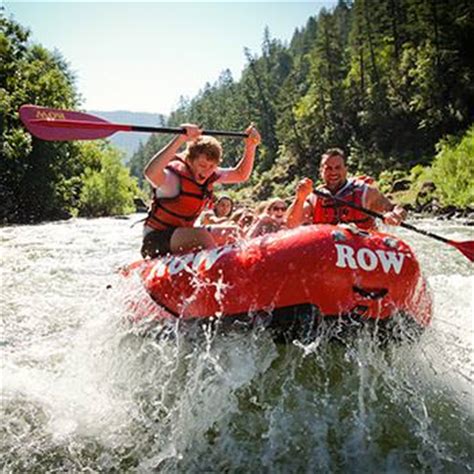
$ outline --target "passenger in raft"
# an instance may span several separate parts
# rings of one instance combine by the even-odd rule
[[[212,209],[204,210],[200,215],[196,221],[194,226],[216,225],[225,223],[230,221],[233,210],[234,205],[233,201],[230,197],[226,195],[221,195],[215,202]]]
[[[252,124],[246,130],[245,147],[242,159],[234,168],[221,168],[222,147],[215,138],[201,135],[202,131],[198,126],[191,124],[184,124],[185,134],[178,135],[153,157],[145,167],[144,174],[153,189],[153,198],[150,211],[145,221],[143,242],[141,253],[143,257],[154,257],[171,253],[178,253],[206,248],[212,248],[232,237],[235,227],[193,227],[195,221],[205,207],[212,199],[213,185],[217,183],[227,184],[245,182],[252,172],[256,150],[261,141],[259,133]],[[178,154],[179,149],[187,142],[187,147],[183,154]]]
[[[256,218],[255,212],[250,208],[246,206],[242,206],[235,210],[231,217],[231,221],[237,225],[241,230],[244,235],[248,230]]]
[[[270,233],[273,233],[286,228],[286,216],[287,206],[284,200],[278,198],[274,198],[268,201],[264,211],[260,214],[252,225],[247,233],[247,237],[251,238]]]
[[[394,204],[375,187],[371,185],[374,180],[365,177],[357,178],[348,178],[347,162],[343,151],[337,148],[332,148],[322,155],[320,166],[320,177],[324,183],[316,189],[328,194],[328,198],[323,198],[313,193],[313,181],[308,178],[304,178],[297,184],[295,197],[287,212],[287,227],[292,228],[305,223],[326,223],[330,224],[347,223],[354,223],[365,231],[376,227],[374,218],[366,214],[335,201],[329,196],[333,196],[384,215],[384,223],[391,225],[398,225],[405,219],[407,214],[404,208]]]

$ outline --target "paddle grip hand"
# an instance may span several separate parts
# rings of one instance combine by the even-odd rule
[[[303,179],[299,181],[296,187],[296,199],[299,201],[304,202],[309,195],[313,192],[313,181],[309,178],[303,178]]]
[[[246,137],[245,142],[247,146],[252,146],[257,147],[261,142],[261,137],[258,131],[254,126],[253,123],[247,127],[245,131]]]
[[[383,219],[384,223],[389,225],[396,226],[400,225],[406,217],[407,213],[406,213],[405,209],[400,206],[395,206],[393,210],[385,213],[383,215]]]
[[[182,130],[182,136],[186,142],[195,140],[196,139],[200,136],[202,135],[203,130],[196,125],[194,124],[181,124],[180,126]]]

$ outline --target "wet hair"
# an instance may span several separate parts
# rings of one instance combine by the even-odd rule
[[[195,160],[199,155],[204,154],[211,160],[220,164],[223,152],[221,144],[214,137],[206,136],[200,136],[195,140],[189,143],[186,150],[185,155],[186,159],[191,162]]]
[[[344,165],[347,165],[347,159],[343,150],[339,148],[331,148],[326,151],[326,152],[322,154],[320,163],[322,164],[323,160],[336,156],[340,156],[343,159]]]

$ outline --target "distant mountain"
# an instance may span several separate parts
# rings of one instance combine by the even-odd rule
[[[111,111],[107,112],[91,110],[89,113],[96,115],[114,123],[119,123],[131,125],[162,126],[166,118],[165,115],[142,112],[118,111]],[[145,143],[151,134],[146,133],[124,132],[118,132],[110,137],[110,141],[125,153],[125,157],[124,161],[128,162],[134,153],[138,149],[140,142]]]

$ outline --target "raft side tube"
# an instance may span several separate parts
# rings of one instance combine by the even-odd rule
[[[236,315],[283,310],[308,305],[317,308],[322,317],[345,314],[363,314],[364,319],[385,320],[397,313],[409,314],[419,325],[426,326],[431,321],[432,301],[426,282],[422,276],[418,262],[409,246],[398,238],[378,232],[360,232],[338,226],[314,225],[263,236],[238,245],[229,245],[206,251],[148,261],[140,269],[143,284],[154,300],[164,305],[170,313],[185,319],[232,318]]]

